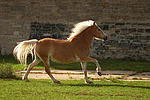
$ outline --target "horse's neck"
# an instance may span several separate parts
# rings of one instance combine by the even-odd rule
[[[92,41],[93,37],[91,33],[91,32],[84,31],[78,35],[72,39],[74,40],[70,41],[74,44],[73,45],[85,48],[86,49],[90,49],[90,45]]]

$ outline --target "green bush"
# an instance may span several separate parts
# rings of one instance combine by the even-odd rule
[[[0,77],[1,79],[8,78],[19,79],[19,77],[18,77],[14,74],[13,69],[11,64],[5,63],[7,64],[0,64]]]

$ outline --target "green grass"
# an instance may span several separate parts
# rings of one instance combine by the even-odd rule
[[[149,71],[150,71],[150,63],[149,61],[139,60],[126,60],[117,59],[113,60],[99,60],[99,61],[100,66],[101,64],[102,70],[129,70],[138,72]],[[3,64],[7,63],[12,64],[13,68],[14,71],[23,70],[25,65],[18,64],[20,63],[11,55],[6,55],[8,56],[0,56],[0,63],[4,63]],[[80,63],[63,64],[56,63],[51,61],[50,63],[51,67],[49,68],[54,69],[65,69],[74,70],[81,69],[80,64]],[[95,70],[96,68],[94,64],[92,63],[88,63],[88,69],[91,70]],[[42,62],[39,65],[34,68],[35,69],[44,69],[44,66]],[[30,57],[28,60],[28,62],[29,64],[32,60]]]
[[[127,100],[149,100],[150,96],[150,82],[125,82],[121,81],[113,83],[114,82],[99,81],[93,83],[95,84],[86,84],[85,85],[84,80],[61,80],[62,84],[55,84],[50,80],[31,80],[31,82],[26,82],[21,80],[5,79],[0,79],[0,99],[3,100],[49,100],[122,100],[120,99]]]
[[[85,85],[84,80],[61,80],[62,84],[56,84],[52,83],[52,80],[38,80],[30,79],[31,82],[26,82],[22,80],[16,80],[16,78],[12,79],[8,78],[10,79],[0,79],[0,100],[53,100],[122,100],[149,100],[150,96],[150,82],[129,82],[121,81],[117,79],[109,79],[109,81],[106,79],[102,79],[98,81],[94,81],[94,84],[86,84]],[[139,61],[133,60],[99,60],[101,67],[102,65],[102,70],[133,70],[138,72],[149,71],[150,71],[150,62],[146,61],[138,60]],[[12,70],[12,72],[22,70],[24,69],[24,65],[19,64],[19,62],[11,55],[7,55],[9,56],[0,56],[0,69],[2,72],[5,68],[4,72],[6,73]],[[80,65],[79,63],[65,64],[60,64],[53,62],[51,62],[51,68],[54,69],[81,69]],[[88,69],[95,69],[95,65],[92,63],[88,63]],[[44,69],[43,63],[40,63],[39,66],[35,67],[37,69]],[[31,62],[31,59],[29,58],[28,62]]]

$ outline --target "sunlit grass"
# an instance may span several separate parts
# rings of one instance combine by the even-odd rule
[[[22,99],[29,100],[101,100],[132,100],[149,100],[150,96],[149,94],[150,92],[150,82],[142,81],[144,82],[127,82],[116,79],[118,78],[100,79],[94,82],[94,84],[86,84],[85,85],[84,80],[61,80],[62,84],[56,84],[52,83],[52,80],[38,80],[30,79],[31,82],[26,82],[22,80],[15,80],[15,78],[11,79],[7,79],[0,79],[0,100],[18,100]],[[146,61],[138,60],[139,61],[133,60],[99,60],[99,62],[102,68],[102,70],[131,70],[139,72],[148,71],[150,71],[150,62]],[[7,56],[0,56],[0,67],[5,69],[9,69],[9,65],[12,72],[13,72],[25,69],[25,65],[22,65],[11,55]],[[81,63],[64,64],[60,64],[53,62],[51,62],[51,68],[54,69],[71,69],[75,70],[77,69],[81,69],[80,64]],[[94,64],[92,63],[88,63],[88,69],[94,69],[96,68]],[[43,63],[40,63],[39,66],[35,67],[35,69],[44,69],[44,67]],[[31,61],[31,58],[29,58],[28,63],[32,62]]]
[[[106,100],[110,100],[108,99],[115,100],[121,100],[119,99],[128,100],[132,100],[136,99],[149,100],[150,96],[150,83],[148,82],[115,82],[97,81],[93,83],[95,84],[86,84],[85,85],[84,80],[61,80],[62,84],[55,84],[50,80],[31,80],[31,82],[26,82],[21,80],[3,79],[5,80],[0,79],[0,99],[3,100],[11,100],[15,99],[20,100],[20,99],[31,100],[86,100],[84,99],[91,100],[100,100],[98,99]]]

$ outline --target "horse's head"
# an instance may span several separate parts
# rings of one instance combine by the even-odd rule
[[[93,26],[94,28],[93,33],[93,37],[95,37],[95,39],[106,41],[107,40],[107,36],[102,30],[99,26],[98,28],[98,25],[94,22]]]

